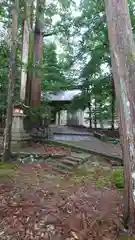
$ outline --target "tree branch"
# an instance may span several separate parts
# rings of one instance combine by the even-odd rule
[[[48,37],[54,35],[58,34],[56,33],[58,32],[52,32],[48,33],[43,33],[43,37]]]

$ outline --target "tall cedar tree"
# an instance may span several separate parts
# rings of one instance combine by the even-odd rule
[[[14,0],[12,10],[12,30],[11,49],[9,62],[9,66],[8,85],[8,90],[7,103],[7,107],[6,124],[4,134],[3,152],[3,156],[2,161],[7,161],[10,159],[11,147],[11,134],[12,122],[13,104],[14,95],[15,89],[16,71],[16,61],[17,49],[18,31],[18,18],[19,4],[19,0]]]
[[[125,222],[129,224],[129,227],[131,234],[135,234],[135,106],[135,57],[134,59],[135,47],[133,37],[131,24],[130,17],[127,0],[120,1],[116,0],[105,0],[106,12],[107,18],[110,47],[112,63],[112,67],[117,99],[119,100],[120,110],[120,121],[121,139],[123,154],[124,163],[125,185],[125,205],[124,203],[125,211]]]

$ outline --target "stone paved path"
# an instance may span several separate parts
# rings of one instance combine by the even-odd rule
[[[97,141],[97,138],[95,141],[94,137],[92,141],[85,141],[87,140],[79,141],[58,141],[62,143],[64,142],[65,144],[68,143],[66,144],[71,144],[75,146],[80,147],[87,150],[91,150],[93,152],[100,153],[104,155],[115,157],[122,158],[122,154],[120,144],[115,145],[109,142],[107,143],[101,141]]]
[[[86,136],[84,135],[88,136],[90,136],[93,134],[90,132],[86,130],[88,129],[84,129],[86,128],[80,130],[76,128],[66,126],[58,125],[51,125],[51,127],[53,131],[53,133],[58,134],[67,134],[76,135],[80,135],[84,136],[82,135]]]
[[[67,141],[78,141],[85,140],[92,141],[92,140],[91,136],[87,135],[79,134],[81,135],[77,134],[79,135],[73,134],[69,135],[71,134],[54,134],[53,136],[54,140]],[[97,141],[99,141],[98,138]]]
[[[111,156],[115,157],[122,158],[122,155],[121,148],[120,144],[116,144],[116,145],[109,142],[103,142],[93,136],[93,134],[86,131],[82,132],[84,131],[75,130],[72,128],[65,126],[54,126],[56,127],[55,131],[54,140],[65,144],[71,144],[75,146],[83,148],[87,150],[91,150],[93,152],[100,153],[104,155]]]

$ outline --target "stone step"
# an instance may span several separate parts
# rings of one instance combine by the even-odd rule
[[[51,166],[55,171],[59,172],[61,172],[56,170],[60,170],[64,173],[68,173],[66,172],[72,171],[72,170],[76,165],[77,167],[77,164],[71,165],[67,164],[67,162],[64,162],[64,159],[60,159],[58,160],[51,158],[47,159],[46,158],[46,162],[51,165]]]
[[[54,166],[53,171],[63,175],[69,174],[71,171],[70,172],[65,169],[60,168],[56,167],[55,168]]]
[[[71,157],[77,158],[80,159],[85,159],[91,156],[90,155],[89,153],[83,153],[71,152]]]
[[[76,161],[78,160],[73,158],[68,157],[64,158],[60,158],[59,160],[54,158],[50,158],[52,157],[48,158],[45,161],[49,164],[50,164],[53,170],[53,171],[63,174],[68,174],[73,171],[74,168],[79,167],[77,166],[81,164],[83,160],[79,161],[81,160]]]
[[[79,163],[83,161],[85,159],[76,157],[71,156],[67,156],[66,159],[74,162]]]
[[[73,168],[73,164],[72,166],[70,165],[68,165],[63,162],[58,162],[56,165],[57,167],[61,169],[66,169],[64,170],[69,171],[73,170],[74,166]]]
[[[46,161],[49,165],[50,162],[51,166],[53,163],[53,165],[57,165],[58,160],[54,158],[48,157],[50,158],[46,158],[45,163]]]
[[[59,173],[67,174],[72,173],[75,167],[76,166],[72,167],[74,166],[69,166],[63,163],[59,163],[57,164],[52,166],[55,171]]]
[[[79,159],[75,158],[68,156],[70,157],[66,156],[68,157],[62,158],[57,159],[52,157],[46,158],[46,162],[49,163],[57,165],[58,164],[64,163],[64,165],[68,165],[77,166],[77,165],[82,163],[83,161],[83,159]]]
[[[83,161],[78,161],[74,160],[76,161],[66,158],[65,159],[61,159],[60,162],[61,162],[68,166],[68,165],[74,167],[79,165],[77,164],[81,164],[82,162]]]
[[[74,156],[75,157],[71,156],[65,156],[67,157],[63,157],[58,159],[51,157],[47,158],[45,161],[49,164],[51,165],[52,169],[56,172],[64,174],[69,174],[71,172],[80,165],[83,164],[84,160],[88,158],[88,157],[83,158]]]

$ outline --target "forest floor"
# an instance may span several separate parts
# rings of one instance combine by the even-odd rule
[[[51,169],[51,166],[46,163],[36,164],[30,164],[19,164],[18,166],[11,164],[0,165],[0,239],[3,240],[43,240],[92,240],[100,240],[131,239],[129,238],[118,238],[119,231],[122,227],[122,193],[114,185],[111,177],[112,169],[109,165],[91,166],[87,163],[75,170],[69,175],[62,175],[55,172]],[[55,149],[50,149],[55,153]]]

